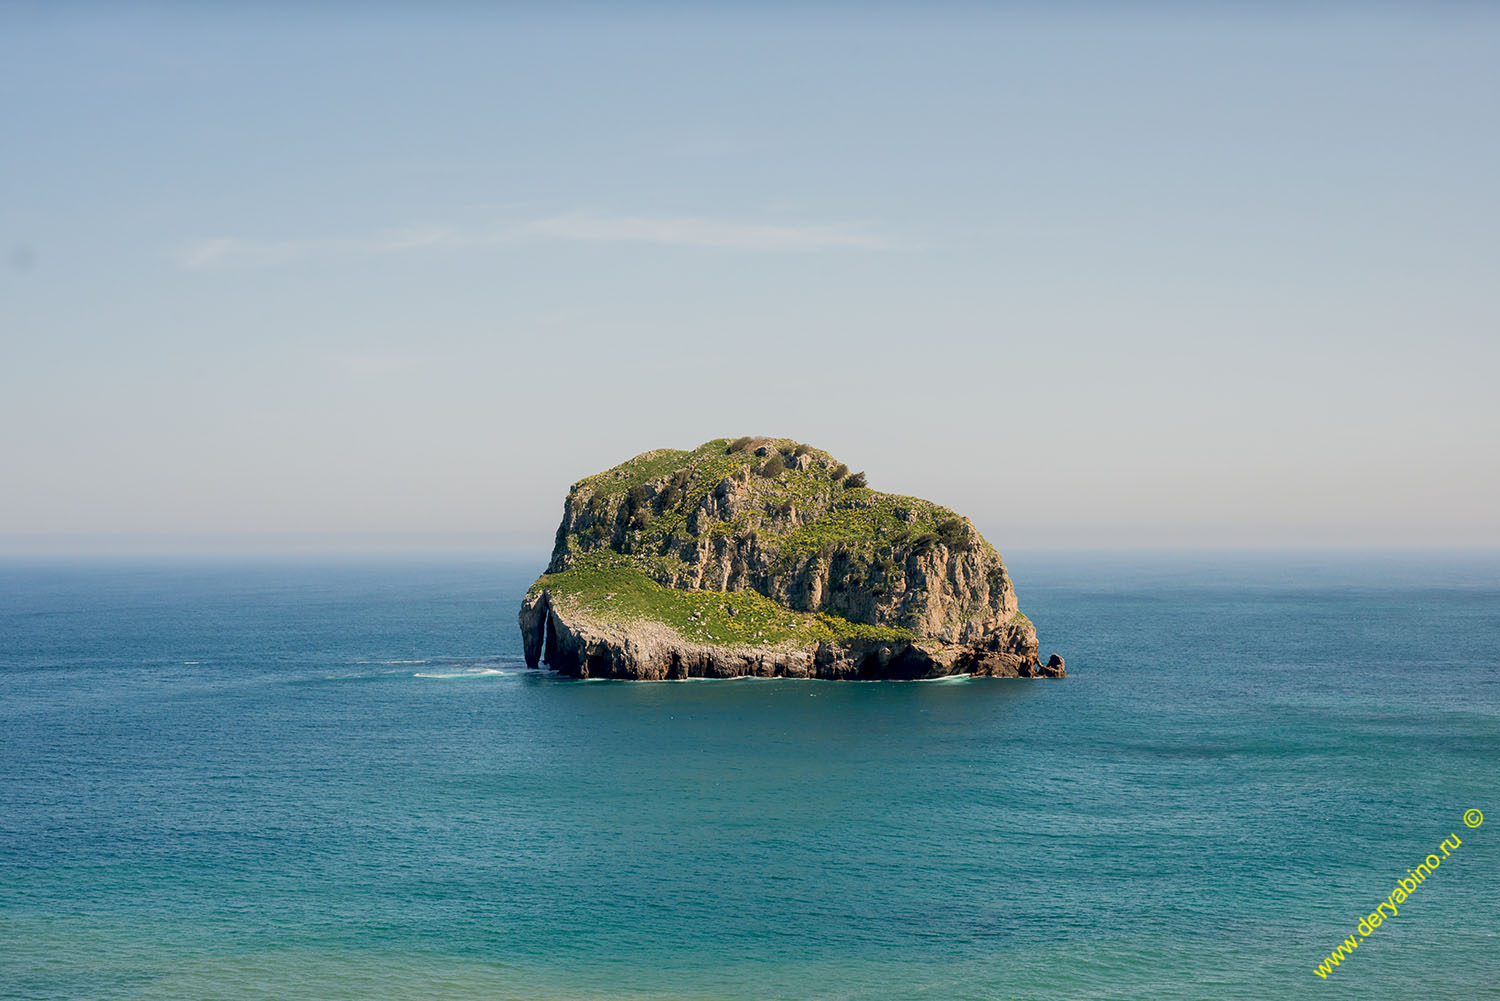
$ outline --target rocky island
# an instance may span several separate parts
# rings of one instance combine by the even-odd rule
[[[916,679],[966,674],[1012,677],[1062,677],[1062,657],[1040,663],[1035,628],[1022,612],[1001,556],[966,518],[927,500],[878,492],[825,451],[787,439],[744,437],[711,441],[691,451],[653,450],[575,484],[570,489],[549,566],[528,591],[518,615],[527,663],[578,677],[650,680],[754,675],[836,679]]]

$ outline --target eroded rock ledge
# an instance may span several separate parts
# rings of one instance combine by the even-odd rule
[[[691,452],[655,450],[578,483],[569,492],[551,563],[524,599],[519,617],[527,663],[579,677],[651,680],[747,676],[843,679],[915,679],[967,674],[1009,677],[1062,677],[1065,665],[1058,655],[1040,663],[1034,626],[1020,611],[1003,560],[967,519],[919,498],[878,493],[826,453],[786,439],[715,439]]]

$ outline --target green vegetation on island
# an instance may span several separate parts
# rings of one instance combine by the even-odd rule
[[[713,439],[691,451],[663,449],[650,451],[572,485],[567,503],[588,513],[567,531],[560,530],[557,545],[569,565],[578,556],[604,548],[641,557],[640,568],[654,579],[669,585],[681,579],[686,563],[701,559],[699,544],[704,539],[750,538],[782,572],[813,554],[828,560],[838,553],[894,572],[906,555],[927,553],[940,544],[956,552],[989,546],[966,520],[944,507],[916,497],[882,493],[868,488],[864,473],[854,473],[827,453],[788,438]],[[704,516],[704,501],[727,484],[749,497],[718,517]]]
[[[691,450],[655,449],[572,484],[549,566],[528,592],[519,616],[529,665],[545,659],[555,669],[585,677],[669,678],[752,674],[803,677],[931,677],[960,672],[1016,676],[1061,675],[1062,663],[1038,665],[1034,626],[1021,614],[1003,560],[969,521],[949,509],[921,498],[874,491],[865,476],[821,450],[785,437],[717,438]]]

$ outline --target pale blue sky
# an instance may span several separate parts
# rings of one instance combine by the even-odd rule
[[[998,546],[1499,545],[1500,321],[1500,13],[1482,5],[1338,6],[1066,5],[1049,14],[1025,6],[762,6],[706,13],[683,6],[539,6],[11,5],[0,10],[0,422],[0,548],[547,545],[569,482],[643,450],[753,432],[792,436],[834,451],[884,489],[927,495],[967,513]]]

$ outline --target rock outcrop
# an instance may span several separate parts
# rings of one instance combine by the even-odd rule
[[[571,487],[550,564],[523,601],[519,618],[528,666],[544,663],[566,675],[647,680],[754,675],[840,679],[914,679],[966,674],[1018,677],[1062,677],[1062,657],[1040,663],[1034,626],[1022,613],[1001,557],[968,520],[926,500],[876,492],[827,453],[786,439],[745,438],[710,442],[691,452],[651,451]]]

